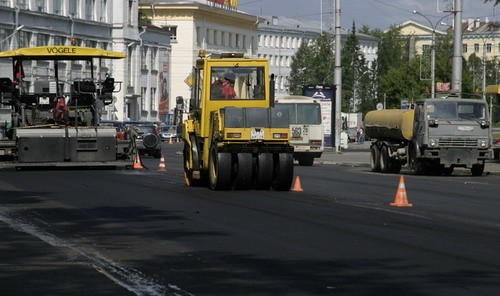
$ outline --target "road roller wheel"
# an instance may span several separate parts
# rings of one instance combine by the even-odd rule
[[[235,178],[235,189],[251,189],[253,184],[252,182],[253,164],[252,153],[237,153],[237,166]]]
[[[209,165],[208,171],[210,188],[213,190],[225,190],[230,188],[232,182],[231,175],[232,170],[231,157],[231,153],[218,152],[216,146],[212,145],[210,152]]]
[[[292,184],[293,180],[293,168],[294,170],[293,161],[293,153],[279,153],[275,154],[274,161],[275,165],[274,174],[274,178],[272,186],[274,190],[281,191],[285,191],[289,190]]]
[[[256,170],[254,183],[256,189],[261,189],[265,190],[269,189],[272,184],[273,180],[273,155],[270,153],[261,153],[257,155],[256,160],[255,170]]]

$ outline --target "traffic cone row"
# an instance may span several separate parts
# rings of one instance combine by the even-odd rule
[[[158,171],[160,172],[164,172],[166,171],[166,167],[165,160],[163,155],[162,153],[160,160]]]
[[[399,184],[398,187],[394,202],[390,203],[390,206],[401,207],[410,207],[414,206],[412,204],[408,202],[408,199],[405,187],[404,178],[404,176],[400,176]]]

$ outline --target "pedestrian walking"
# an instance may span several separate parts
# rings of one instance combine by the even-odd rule
[[[357,128],[357,143],[359,144],[363,144],[364,142],[364,129],[363,127],[358,125]]]

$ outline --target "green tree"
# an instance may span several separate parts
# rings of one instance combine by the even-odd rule
[[[328,35],[323,34],[316,39],[313,43],[309,44],[303,42],[295,54],[292,58],[290,78],[289,80],[290,86],[290,93],[298,95],[302,94],[302,86],[312,84],[333,84],[333,78],[334,60],[332,40]]]
[[[342,111],[349,113],[357,110],[357,105],[360,101],[358,96],[359,92],[358,91],[360,80],[368,72],[368,68],[366,65],[366,60],[360,48],[358,39],[356,35],[356,29],[354,21],[352,27],[352,28],[347,38],[342,47],[341,63],[342,67],[342,100],[341,98]]]
[[[305,72],[308,67],[308,61],[313,60],[313,50],[306,42],[302,42],[295,54],[292,58],[291,67],[290,77],[288,82],[289,84],[289,89],[291,94],[302,94],[302,86],[305,79]]]
[[[420,65],[420,57],[403,62],[397,67],[393,67],[389,68],[388,72],[380,78],[380,87],[384,90],[384,94],[386,97],[386,108],[400,108],[400,98],[409,98],[413,100],[421,96],[423,88],[423,84],[420,80],[420,73],[419,69]]]

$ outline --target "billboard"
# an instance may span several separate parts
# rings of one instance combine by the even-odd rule
[[[303,95],[319,100],[321,106],[322,120],[324,132],[324,146],[333,146],[334,137],[332,137],[332,130],[334,130],[334,124],[335,120],[332,120],[332,115],[335,115],[334,109],[335,87],[330,86],[318,85],[307,85],[303,87]]]

